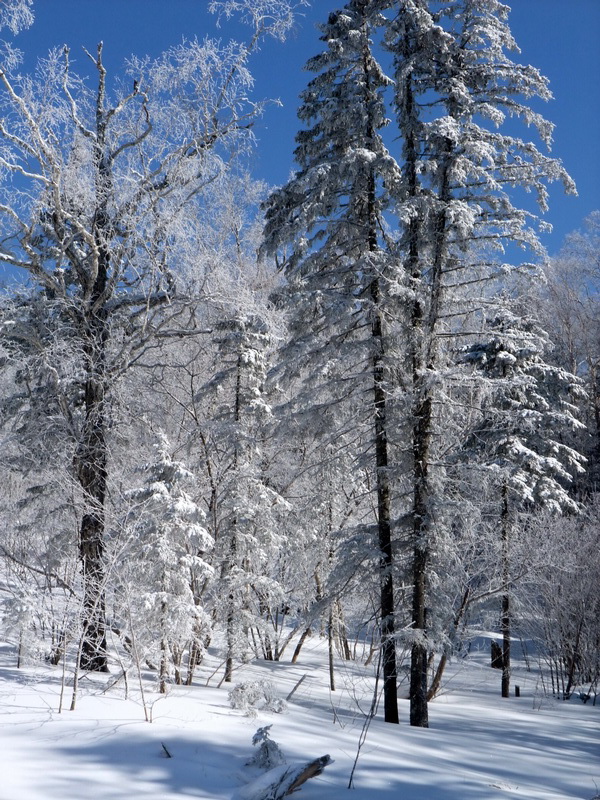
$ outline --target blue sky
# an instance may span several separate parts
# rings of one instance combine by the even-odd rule
[[[519,61],[535,65],[549,78],[555,99],[539,108],[556,125],[554,155],[562,160],[578,185],[579,197],[565,197],[558,186],[551,190],[551,207],[546,219],[554,225],[554,232],[543,239],[550,253],[557,251],[566,233],[581,226],[583,218],[600,205],[600,0],[507,0],[512,7],[511,28],[522,52]],[[224,39],[241,37],[245,29],[232,25],[215,28],[215,19],[207,12],[208,0],[34,0],[36,20],[32,28],[18,36],[18,45],[26,53],[28,65],[54,45],[70,44],[73,60],[79,59],[82,69],[88,69],[80,45],[93,50],[99,40],[104,41],[105,62],[110,70],[118,69],[124,58],[133,53],[154,55],[185,37],[214,35]],[[282,100],[283,107],[271,107],[256,130],[259,144],[253,168],[256,176],[275,184],[284,182],[293,166],[294,136],[298,128],[296,113],[299,94],[310,77],[302,68],[307,59],[321,49],[315,24],[325,20],[329,12],[342,5],[344,0],[313,0],[286,44],[267,41],[254,61],[255,93],[258,98],[273,97]]]

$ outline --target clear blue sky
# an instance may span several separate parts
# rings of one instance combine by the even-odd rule
[[[557,251],[566,233],[580,226],[584,216],[600,206],[600,0],[506,0],[512,6],[511,29],[522,51],[520,60],[538,67],[549,79],[556,99],[539,109],[556,124],[554,155],[561,158],[578,185],[579,198],[565,197],[559,187],[551,191],[551,207],[546,219],[554,225],[554,233],[543,238],[550,252]],[[77,59],[81,44],[92,50],[99,40],[104,41],[105,62],[110,69],[118,69],[124,58],[132,53],[156,55],[170,45],[195,36],[215,35],[222,38],[240,38],[245,29],[230,24],[217,31],[214,18],[207,13],[208,0],[34,0],[36,20],[32,28],[18,35],[18,45],[26,54],[28,64],[51,47],[66,43],[70,45],[73,59]],[[329,12],[343,5],[345,0],[312,0],[311,7],[304,10],[304,17],[286,43],[268,41],[255,59],[256,97],[281,98],[283,108],[272,107],[256,130],[259,142],[255,163],[255,175],[273,184],[285,181],[292,167],[298,95],[310,77],[302,68],[307,59],[321,49],[315,24],[326,20]],[[80,61],[82,69],[87,69],[82,55]]]

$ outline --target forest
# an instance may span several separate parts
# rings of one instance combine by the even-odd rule
[[[3,0],[0,87],[0,433],[1,440],[0,637],[18,668],[41,663],[68,677],[73,709],[84,676],[106,673],[153,687],[159,695],[194,685],[209,653],[221,683],[232,688],[239,670],[258,662],[297,662],[310,639],[322,639],[331,693],[335,691],[340,661],[367,665],[379,681],[381,720],[425,729],[451,662],[469,652],[473,631],[493,631],[498,696],[512,696],[514,647],[529,647],[548,697],[596,699],[600,670],[600,287],[600,211],[589,215],[551,258],[543,246],[550,183],[576,194],[575,182],[551,151],[553,128],[534,103],[551,97],[549,82],[535,67],[520,63],[506,4],[496,0],[352,0],[324,12],[299,102],[296,142],[287,183],[273,188],[252,176],[254,127],[265,107],[252,93],[252,56],[271,37],[284,39],[304,3],[290,0],[214,0],[209,6],[223,21],[223,39],[187,39],[156,57],[131,57],[118,75],[107,69],[102,42],[75,65],[67,45],[51,52],[30,72],[21,72],[17,33],[33,21],[33,0]],[[245,22],[246,40],[227,40],[229,18]],[[408,699],[408,721],[399,716],[399,700]]]

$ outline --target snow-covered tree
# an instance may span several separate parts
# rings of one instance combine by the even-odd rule
[[[226,680],[230,682],[235,659],[244,657],[254,649],[269,659],[274,655],[269,633],[270,623],[279,608],[285,605],[284,590],[277,578],[278,555],[284,548],[284,528],[282,524],[288,505],[268,479],[268,455],[264,439],[270,423],[271,412],[265,382],[271,348],[269,327],[262,317],[238,313],[229,320],[222,320],[216,327],[215,340],[218,344],[216,370],[200,393],[207,407],[208,415],[206,427],[214,454],[210,457],[214,467],[218,466],[219,480],[215,487],[214,515],[218,579],[214,588],[216,609],[226,628]]]
[[[394,103],[403,150],[403,178],[393,189],[401,230],[400,249],[413,293],[408,342],[411,363],[412,491],[413,602],[412,606],[411,725],[427,726],[427,609],[432,602],[428,585],[443,520],[443,459],[436,445],[444,422],[443,343],[449,341],[473,306],[473,295],[465,289],[501,271],[504,248],[510,242],[539,253],[534,215],[513,205],[510,193],[523,187],[536,193],[542,211],[546,209],[546,181],[561,180],[569,191],[573,187],[560,162],[541,153],[535,144],[500,130],[508,115],[535,127],[544,144],[550,146],[552,126],[525,103],[531,97],[549,98],[547,83],[535,69],[514,63],[506,53],[516,48],[507,23],[509,8],[496,0],[460,0],[442,5],[424,0],[409,0],[393,4],[385,42],[394,58]]]
[[[522,310],[522,303],[509,302],[508,298],[497,298],[488,311],[487,338],[467,347],[463,357],[488,379],[488,394],[482,403],[480,417],[466,442],[466,457],[484,466],[492,475],[492,484],[497,495],[495,503],[500,524],[502,545],[501,555],[503,584],[501,626],[503,637],[502,697],[510,695],[511,608],[510,603],[512,534],[519,514],[525,511],[544,510],[554,514],[579,512],[579,505],[571,490],[573,478],[584,471],[585,458],[572,446],[575,434],[584,427],[578,418],[577,401],[584,395],[580,382],[572,373],[546,362],[545,353],[549,347],[547,336],[533,317]]]
[[[297,135],[296,159],[301,168],[285,186],[272,194],[267,206],[266,245],[268,252],[282,251],[288,284],[284,299],[291,312],[291,341],[285,353],[285,362],[306,378],[305,396],[298,400],[299,409],[308,405],[320,416],[319,426],[328,436],[338,437],[344,428],[357,425],[370,427],[369,468],[375,487],[379,555],[381,632],[385,720],[398,722],[396,675],[390,463],[388,447],[388,398],[393,350],[388,329],[389,299],[397,280],[382,245],[384,181],[396,182],[399,172],[384,144],[381,131],[387,125],[382,94],[389,83],[373,54],[371,39],[373,28],[381,22],[376,3],[358,0],[331,14],[321,31],[327,49],[309,61],[306,68],[317,73],[301,96],[302,103],[297,116],[309,126]]]
[[[0,69],[0,180],[0,210],[3,245],[0,262],[29,276],[43,298],[54,307],[57,336],[69,339],[76,353],[76,390],[68,399],[70,459],[82,502],[79,547],[83,576],[85,636],[81,662],[86,669],[107,669],[104,585],[106,512],[110,478],[109,432],[114,418],[117,381],[158,336],[167,336],[166,329],[181,331],[180,307],[175,305],[175,273],[185,273],[197,259],[207,217],[207,189],[229,173],[237,155],[252,142],[251,125],[263,107],[248,98],[252,82],[247,60],[261,37],[290,19],[291,7],[285,0],[274,0],[247,44],[189,41],[176,46],[154,60],[131,58],[125,77],[112,90],[103,61],[102,44],[92,56],[93,76],[89,80],[72,72],[68,47],[49,54],[34,77],[11,75],[8,64]]]
[[[56,322],[60,312],[57,306],[32,288],[21,287],[3,295],[0,304],[0,353],[1,375],[0,400],[0,469],[5,479],[1,502],[4,530],[0,550],[12,593],[35,598],[34,610],[39,616],[34,629],[23,630],[21,645],[25,652],[44,651],[51,661],[60,658],[65,640],[79,637],[74,628],[80,612],[79,592],[80,584],[76,574],[76,559],[80,508],[77,489],[71,470],[72,451],[70,445],[72,421],[65,411],[69,405],[75,405],[80,395],[76,369],[77,351],[67,332],[57,335]],[[36,648],[31,647],[28,637],[37,640]]]
[[[195,477],[181,462],[172,459],[168,440],[163,435],[156,447],[156,459],[141,469],[147,476],[143,486],[127,493],[133,505],[125,524],[126,543],[120,550],[121,567],[117,567],[118,579],[121,584],[122,611],[139,655],[141,649],[145,660],[159,664],[160,691],[164,693],[174,668],[180,680],[182,658],[187,649],[190,676],[203,653],[205,638],[210,630],[210,621],[202,605],[204,588],[213,571],[207,556],[215,543],[205,527],[205,515],[186,489],[194,489]]]
[[[597,695],[600,676],[600,640],[598,582],[600,575],[597,497],[587,502],[578,515],[559,517],[547,514],[540,514],[530,521],[526,534],[528,553],[535,553],[539,563],[531,579],[515,585],[513,593],[515,616],[524,635],[535,641],[541,667],[544,671],[545,691],[567,700],[576,689],[584,702]]]
[[[4,0],[0,6],[0,29],[7,27],[12,34],[16,34],[21,30],[30,26],[33,21],[33,11],[32,13],[33,0]]]
[[[580,490],[596,492],[600,475],[600,339],[599,319],[600,285],[600,212],[595,211],[585,219],[582,228],[568,235],[559,253],[546,265],[545,272],[546,281],[540,290],[538,303],[543,326],[548,330],[555,346],[551,356],[553,363],[577,375],[583,381],[588,399],[583,405],[583,417],[589,432],[589,438],[579,443],[588,458],[588,469],[585,478],[580,483]]]

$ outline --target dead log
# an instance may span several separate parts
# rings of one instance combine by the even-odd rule
[[[328,754],[305,765],[301,772],[297,776],[286,792],[283,796],[288,795],[297,790],[304,783],[311,778],[321,774],[326,766],[331,763],[332,760]]]
[[[312,761],[299,766],[280,766],[272,769],[263,774],[240,789],[238,793],[239,800],[280,800],[296,791],[308,780],[321,774],[326,766],[333,762],[329,755],[325,755]]]

